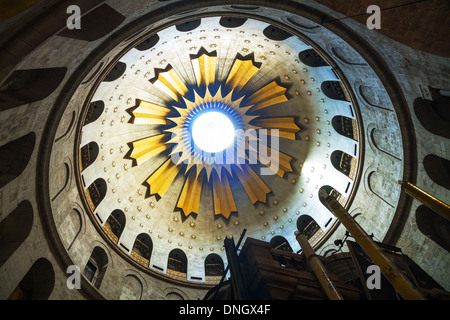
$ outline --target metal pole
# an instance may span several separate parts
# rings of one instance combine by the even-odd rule
[[[296,238],[302,249],[311,267],[321,286],[330,300],[343,300],[342,296],[339,293],[330,278],[327,271],[309,243],[305,235],[297,231],[295,232]]]
[[[403,298],[407,300],[420,300],[425,299],[422,293],[418,289],[414,288],[411,282],[398,269],[389,259],[372,239],[334,197],[325,194],[325,201],[331,211],[340,221],[352,235],[358,243],[380,269],[386,277]]]
[[[438,199],[416,186],[409,182],[402,182],[402,189],[405,193],[418,200],[434,211],[436,212],[446,219],[450,221],[450,206],[442,201]]]
[[[213,296],[213,300],[215,300],[218,292],[223,283],[230,266],[228,263],[227,266],[223,274],[219,283],[216,287],[216,289]],[[247,230],[248,229],[243,229],[243,231],[240,236],[240,237],[236,246],[238,249],[244,237]]]

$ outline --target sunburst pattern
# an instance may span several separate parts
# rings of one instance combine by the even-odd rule
[[[260,110],[288,100],[286,93],[286,88],[273,81],[253,92],[246,89],[246,85],[259,70],[259,66],[249,56],[245,57],[237,55],[225,81],[219,83],[216,78],[217,56],[215,52],[209,53],[202,48],[196,56],[191,56],[191,62],[196,80],[196,85],[188,85],[170,65],[164,70],[156,70],[156,77],[151,80],[152,84],[171,98],[166,105],[159,105],[142,100],[138,101],[137,107],[132,111],[134,124],[144,124],[153,125],[160,130],[159,134],[132,142],[130,157],[139,165],[166,150],[169,155],[166,161],[146,179],[151,195],[162,197],[179,174],[184,174],[185,181],[175,207],[180,210],[186,217],[192,213],[198,214],[201,193],[206,185],[211,187],[214,215],[221,215],[226,219],[237,210],[231,187],[233,183],[240,183],[254,205],[257,201],[264,203],[271,190],[249,164],[249,153],[254,153],[259,164],[266,165],[282,178],[286,172],[293,172],[290,164],[292,157],[277,150],[272,150],[263,139],[259,139],[258,143],[265,143],[268,152],[260,153],[244,136],[266,128],[268,137],[281,138],[295,140],[295,134],[301,129],[295,124],[294,117],[276,117],[264,118],[260,116]],[[230,117],[236,125],[238,134],[234,144],[219,154],[206,154],[198,151],[193,144],[190,135],[190,126],[196,115],[209,109],[222,111]],[[272,152],[278,152],[278,158],[268,157]]]

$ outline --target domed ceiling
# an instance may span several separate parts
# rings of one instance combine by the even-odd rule
[[[319,200],[319,189],[323,186],[345,206],[356,185],[359,147],[357,112],[343,83],[330,65],[329,58],[318,52],[310,41],[259,20],[218,16],[194,20],[171,26],[153,34],[119,56],[107,75],[97,84],[85,107],[75,146],[79,181],[79,190],[98,229],[110,243],[142,265],[156,271],[163,271],[159,259],[175,248],[181,250],[190,263],[202,264],[206,256],[214,252],[226,262],[223,240],[227,237],[239,238],[245,228],[246,236],[269,241],[280,235],[289,243],[295,243],[294,232],[299,228],[305,231],[313,245],[323,240],[335,225],[335,218]],[[201,115],[206,116],[202,127]],[[206,118],[214,114],[220,118]]]

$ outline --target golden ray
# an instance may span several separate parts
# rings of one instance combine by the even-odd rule
[[[197,58],[191,59],[191,63],[193,67],[195,76],[196,76],[198,86],[204,85],[208,86],[215,82],[216,63],[217,59],[217,55],[212,55],[204,54]]]
[[[178,102],[180,97],[185,95],[189,91],[184,83],[184,82],[178,75],[173,68],[169,64],[167,71],[157,72],[157,76],[151,82],[152,84]]]
[[[222,177],[221,179],[215,172],[212,176],[212,189],[213,193],[214,213],[216,215],[222,214],[227,220],[232,212],[237,212],[237,208],[235,203],[228,178],[228,174],[225,172],[221,173]]]
[[[226,80],[225,85],[228,87],[233,89],[235,93],[239,93],[240,91],[247,83],[259,69],[257,66],[255,66],[252,60],[243,60],[236,58]]]
[[[167,149],[167,145],[165,141],[167,138],[167,134],[160,134],[146,138],[136,141],[132,142],[132,152],[130,155],[130,157],[136,160],[137,165],[141,164],[155,155],[158,154]]]
[[[246,100],[247,104],[255,105],[251,109],[252,112],[271,106],[278,103],[284,102],[288,100],[285,94],[287,89],[277,84],[277,82],[273,81],[260,89],[254,93]]]
[[[279,131],[278,136],[284,138],[288,139],[295,140],[295,133],[299,132],[300,128],[295,124],[294,117],[275,117],[273,118],[258,118],[253,120],[252,123],[260,128],[265,129],[278,129]],[[268,134],[274,135],[276,134],[272,130],[268,130]]]
[[[132,113],[134,117],[132,120],[132,124],[147,124],[166,125],[170,123],[166,117],[170,114],[170,109],[165,107],[160,106],[153,103],[142,100],[140,100],[138,107],[133,110]]]
[[[203,182],[203,173],[200,173],[197,178],[196,170],[195,166],[189,173],[186,179],[178,201],[176,207],[182,210],[182,211],[186,217],[192,213],[198,214],[199,209],[199,205],[202,188]]]
[[[245,164],[241,166],[241,170],[237,169],[233,170],[246,192],[249,197],[250,201],[254,204],[258,201],[266,203],[266,195],[272,191],[268,187],[261,179],[253,170],[249,165]]]
[[[174,164],[170,158],[164,162],[146,181],[150,188],[150,195],[158,194],[161,198],[164,195],[170,185],[176,177],[180,171],[181,167]]]

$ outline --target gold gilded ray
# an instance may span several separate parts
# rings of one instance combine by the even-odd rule
[[[203,173],[201,173],[197,176],[196,172],[196,168],[192,168],[189,172],[183,187],[179,198],[176,207],[182,210],[182,211],[186,217],[192,213],[198,214],[199,208],[200,198],[202,189],[203,181]]]

